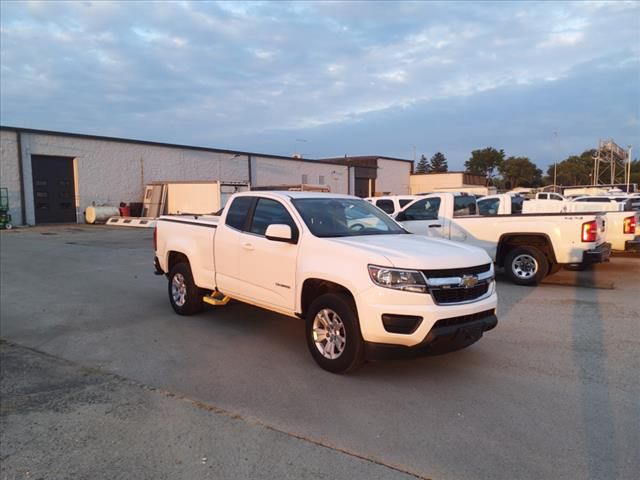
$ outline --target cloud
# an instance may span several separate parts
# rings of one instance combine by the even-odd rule
[[[550,48],[559,47],[574,46],[581,42],[584,38],[584,33],[580,31],[566,31],[564,32],[552,33],[542,42],[539,45],[540,48]]]
[[[368,125],[373,129],[356,144],[339,148],[399,155],[424,136],[410,124],[389,125],[384,121],[406,122],[410,111],[453,105],[461,111],[457,122],[467,124],[463,113],[484,98],[502,99],[505,116],[514,115],[527,105],[537,114],[529,122],[543,122],[549,118],[526,98],[500,96],[499,91],[529,92],[575,83],[572,91],[580,91],[584,78],[576,73],[584,65],[606,72],[623,71],[632,78],[640,73],[639,3],[543,2],[483,3],[415,2],[127,2],[0,2],[0,116],[3,124],[150,139],[182,143],[227,146],[255,151],[261,145],[283,154],[291,145],[281,133],[306,129],[301,138],[309,138],[313,132],[346,131]],[[591,110],[579,120],[586,131],[609,114],[608,91],[619,91],[624,79],[612,76],[602,92],[591,92],[587,103]],[[639,118],[638,103],[616,101],[622,118]],[[325,146],[316,149],[318,155],[333,156],[331,138],[324,138]],[[518,124],[523,131],[520,142],[532,144],[525,124]],[[477,132],[486,132],[486,119],[477,118]],[[270,136],[281,139],[282,145],[256,140]],[[408,140],[403,132],[414,132],[416,139]],[[467,135],[476,136],[470,123]],[[449,128],[457,134],[455,121]],[[558,97],[559,106],[568,101]]]

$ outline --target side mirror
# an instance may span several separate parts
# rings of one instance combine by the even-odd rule
[[[406,213],[404,211],[400,211],[395,217],[395,220],[398,222],[406,221],[407,219]]]
[[[289,243],[296,243],[293,239],[292,230],[290,226],[285,224],[271,224],[266,228],[265,236],[268,240]]]

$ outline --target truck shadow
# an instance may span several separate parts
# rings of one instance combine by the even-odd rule
[[[619,449],[613,408],[607,370],[607,350],[604,321],[598,301],[605,301],[606,289],[613,289],[613,284],[607,286],[597,277],[598,268],[591,268],[584,271],[569,271],[561,272],[559,281],[576,279],[578,284],[593,289],[591,300],[586,302],[578,296],[578,289],[573,289],[574,310],[571,320],[572,352],[573,360],[577,370],[580,398],[580,410],[582,422],[578,427],[583,433],[585,454],[590,479],[621,478],[619,467]]]

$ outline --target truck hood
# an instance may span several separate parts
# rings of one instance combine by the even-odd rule
[[[491,263],[491,259],[485,251],[479,248],[452,241],[411,234],[400,234],[396,235],[372,235],[336,238],[331,241],[342,245],[383,256],[388,260],[391,266],[399,268],[422,269],[441,269],[460,268]]]

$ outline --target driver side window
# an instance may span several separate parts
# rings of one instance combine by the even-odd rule
[[[255,209],[250,228],[250,232],[259,235],[264,236],[268,226],[272,224],[285,224],[291,227],[293,238],[297,240],[298,232],[295,222],[282,204],[274,200],[265,198],[259,198]]]
[[[403,212],[404,214],[405,220],[409,221],[416,220],[434,220],[438,218],[438,214],[441,200],[437,197],[420,200],[410,206]]]

